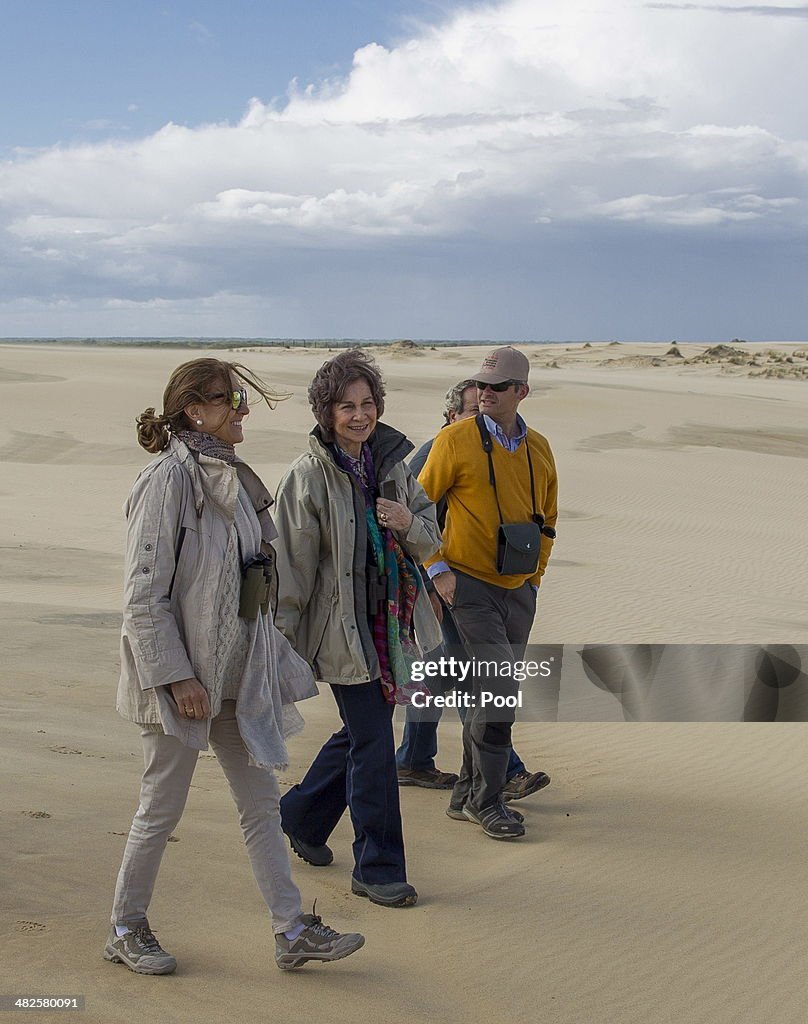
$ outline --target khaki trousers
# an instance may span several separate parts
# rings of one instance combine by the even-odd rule
[[[181,819],[199,752],[186,746],[174,737],[143,730],[142,734],[145,768],[141,784],[140,803],[132,823],[117,881],[111,920],[113,925],[134,925],[145,920],[168,838]],[[290,930],[298,923],[301,913],[301,894],[292,879],[286,845],[280,826],[278,782],[271,771],[250,766],[235,716],[235,701],[223,701],[221,713],[211,723],[210,744],[222,767],[238,810],[247,851],[258,887],[271,913],[274,933]]]

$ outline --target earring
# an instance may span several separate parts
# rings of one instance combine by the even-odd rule
[[[201,426],[203,423],[204,422],[200,419],[198,419],[194,422],[196,422],[196,425]]]

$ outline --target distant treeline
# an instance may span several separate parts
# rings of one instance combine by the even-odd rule
[[[454,347],[468,345],[484,345],[495,346],[505,344],[525,345],[536,344],[565,344],[570,342],[530,341],[519,341],[507,342],[494,340],[442,339],[412,341],[408,339],[293,339],[267,338],[201,338],[179,337],[163,338],[105,337],[17,338],[0,338],[0,344],[62,344],[88,346],[155,347],[178,347],[232,349],[249,347],[286,348],[323,348],[327,349],[378,346],[403,345],[421,348],[438,347]]]

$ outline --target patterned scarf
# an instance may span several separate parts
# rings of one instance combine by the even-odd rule
[[[236,456],[234,446],[209,433],[189,430],[182,430],[177,432],[175,436],[194,451],[207,457],[218,459],[231,464],[235,462]]]
[[[386,701],[392,704],[409,704],[414,693],[430,693],[425,684],[411,682],[411,664],[421,656],[413,635],[412,615],[416,600],[423,583],[419,572],[404,552],[390,529],[380,527],[376,516],[375,501],[377,490],[375,469],[369,447],[363,443],[359,460],[354,458],[335,445],[336,462],[351,474],[358,483],[364,498],[366,522],[372,549],[373,560],[371,571],[375,568],[379,575],[387,578],[387,598],[381,611],[374,613],[371,622],[374,646],[380,663],[380,679]]]

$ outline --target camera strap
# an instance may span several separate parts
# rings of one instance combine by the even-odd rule
[[[483,414],[479,414],[474,418],[481,438],[482,447],[487,455],[489,468],[489,483],[493,488],[500,524],[502,526],[504,522],[499,501],[492,455],[493,443],[490,433],[485,423]],[[549,536],[555,536],[555,532],[544,526],[544,516],[536,510],[535,480],[534,473],[527,436],[525,436],[524,443],[529,469],[531,493],[531,518],[539,527],[541,531]]]

